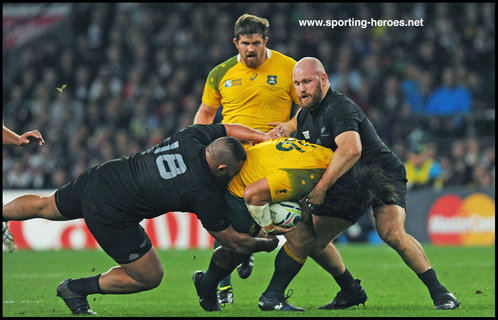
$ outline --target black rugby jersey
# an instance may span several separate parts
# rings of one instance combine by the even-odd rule
[[[124,157],[106,162],[96,167],[91,174],[91,188],[98,202],[115,208],[123,214],[119,217],[114,216],[106,216],[106,211],[100,214],[117,223],[121,220],[141,220],[145,218],[152,218],[171,211],[179,211],[195,213],[205,229],[212,231],[221,231],[228,227],[230,223],[225,215],[225,202],[223,196],[226,186],[218,184],[212,175],[205,154],[206,146],[216,139],[226,135],[225,127],[219,123],[211,125],[192,125],[171,136],[148,150]]]
[[[334,140],[340,134],[346,131],[355,131],[359,133],[362,145],[362,152],[360,160],[365,161],[377,161],[385,157],[389,158],[395,156],[380,138],[371,122],[357,104],[341,93],[333,90],[329,88],[328,92],[320,104],[313,110],[309,110],[301,109],[298,115],[297,122],[297,130],[295,133],[295,138],[303,140],[330,148],[334,151],[338,148]]]

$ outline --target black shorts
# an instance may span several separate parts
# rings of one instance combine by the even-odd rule
[[[55,196],[56,205],[61,214],[69,220],[83,218],[88,228],[98,243],[105,252],[119,264],[125,264],[130,263],[138,259],[150,250],[152,246],[150,239],[139,223],[140,221],[135,219],[131,219],[128,215],[107,204],[97,202],[93,193],[92,180],[91,179],[93,168],[87,170],[74,180],[65,184],[56,191]]]
[[[404,208],[406,204],[406,170],[404,164],[396,157],[394,157],[380,164],[361,161],[356,164],[338,180],[327,192],[326,198],[325,202],[314,210],[313,214],[320,216],[327,216],[345,219],[354,223],[365,213],[369,212],[371,208],[374,209],[381,206],[394,204]]]

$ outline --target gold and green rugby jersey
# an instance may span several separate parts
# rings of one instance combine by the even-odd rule
[[[265,177],[266,177],[271,191],[272,202],[278,202],[287,200],[298,201],[309,193],[319,180],[325,171],[332,157],[333,153],[331,149],[292,138],[283,137],[266,141],[258,144],[252,147],[247,150],[247,158],[240,172],[229,181],[228,189],[231,193],[239,197],[243,197],[244,189],[249,185]]]
[[[295,60],[276,51],[267,48],[267,60],[255,69],[244,66],[240,61],[240,55],[235,56],[216,66],[209,74],[205,84],[202,100],[204,104],[217,108],[222,105],[223,123],[238,123],[265,132],[271,131],[272,127],[267,123],[279,121],[284,122],[289,120],[293,100],[297,105],[299,102],[292,79],[293,66],[297,64]]]

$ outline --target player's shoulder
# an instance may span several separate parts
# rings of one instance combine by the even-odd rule
[[[278,62],[282,64],[289,65],[293,67],[296,63],[296,60],[291,57],[285,55],[275,50],[272,50],[271,48],[271,59]]]
[[[218,80],[218,83],[228,71],[238,63],[237,55],[232,57],[219,64],[211,70],[208,77],[208,81],[213,82],[217,80]]]
[[[351,98],[339,91],[331,89],[327,94],[325,99],[327,100],[326,102],[329,106],[329,108],[340,109],[361,109]]]
[[[212,88],[217,89],[224,76],[226,75],[229,70],[235,66],[238,62],[237,56],[234,56],[219,64],[211,70],[206,81],[208,82],[206,83],[212,87]]]

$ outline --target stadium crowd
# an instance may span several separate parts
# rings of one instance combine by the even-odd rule
[[[323,62],[333,88],[345,93],[362,107],[383,139],[412,170],[409,187],[458,185],[495,187],[494,117],[495,23],[493,3],[429,3],[407,4],[386,3],[360,4],[336,3],[277,3],[227,4],[171,3],[165,4],[107,3],[103,4],[74,4],[69,20],[70,28],[61,33],[42,34],[36,42],[25,45],[16,59],[17,63],[4,65],[4,73],[9,75],[3,85],[3,119],[6,126],[17,132],[39,129],[47,144],[23,153],[17,148],[3,148],[3,188],[57,188],[90,167],[110,159],[132,154],[155,144],[172,133],[192,123],[200,103],[205,80],[211,68],[237,53],[232,41],[234,20],[245,12],[265,17],[270,21],[270,47],[297,60],[306,56],[314,56]],[[350,19],[423,19],[424,27],[339,27],[299,27],[298,19]],[[55,90],[64,84],[68,84],[62,91]]]

